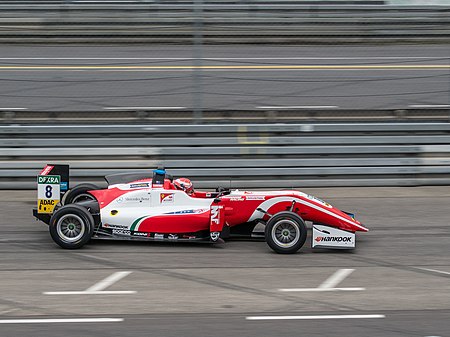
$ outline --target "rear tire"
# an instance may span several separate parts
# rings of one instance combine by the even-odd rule
[[[49,228],[50,234],[55,243],[56,243],[63,248],[68,249],[76,249],[80,248],[90,240],[94,232],[94,220],[91,214],[83,207],[73,204],[62,207],[55,212],[50,219]]]
[[[63,201],[62,200],[63,205],[66,205],[88,200],[96,200],[92,195],[87,192],[87,191],[101,189],[96,185],[88,183],[83,183],[76,186],[65,194]]]
[[[285,211],[278,213],[269,219],[266,225],[265,234],[266,241],[269,247],[277,253],[284,254],[291,254],[297,252],[305,243],[307,235],[307,229],[303,220],[295,213]]]

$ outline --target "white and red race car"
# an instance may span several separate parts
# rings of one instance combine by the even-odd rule
[[[162,241],[189,241],[218,242],[234,237],[265,238],[268,246],[278,253],[296,253],[304,244],[307,237],[306,221],[312,222],[312,248],[355,248],[355,231],[368,231],[352,214],[344,212],[317,198],[299,191],[290,190],[276,191],[246,191],[219,189],[215,192],[187,191],[177,188],[164,169],[154,170],[151,177],[147,174],[124,174],[105,176],[109,187],[102,189],[90,184],[81,184],[70,190],[62,198],[61,191],[67,189],[69,176],[67,165],[47,165],[38,177],[38,207],[32,211],[34,216],[48,224],[51,236],[60,247],[71,249],[80,248],[91,239],[116,239]]]

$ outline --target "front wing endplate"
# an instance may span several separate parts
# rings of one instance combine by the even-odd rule
[[[332,227],[323,225],[313,224],[312,248],[317,248],[350,249],[355,248],[355,233],[342,230]]]

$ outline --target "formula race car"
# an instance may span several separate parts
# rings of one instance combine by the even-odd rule
[[[215,243],[234,237],[257,238],[264,238],[271,249],[278,253],[296,253],[304,244],[307,237],[306,221],[312,222],[312,248],[355,248],[355,231],[369,231],[350,213],[344,212],[313,196],[297,191],[290,190],[276,191],[242,191],[219,188],[213,192],[205,192],[194,190],[189,179],[181,178],[175,180],[162,168],[146,173],[131,173],[106,176],[108,188],[100,188],[90,184],[81,184],[68,191],[70,168],[66,165],[47,165],[38,176],[38,205],[32,212],[36,218],[48,224],[51,237],[59,246],[69,249],[80,248],[92,239],[105,239],[167,241],[171,242],[196,241]]]

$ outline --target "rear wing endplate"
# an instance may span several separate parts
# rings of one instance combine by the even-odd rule
[[[38,214],[51,214],[56,206],[60,201],[69,188],[69,165],[63,165],[47,164],[37,177],[38,190],[37,211]]]

